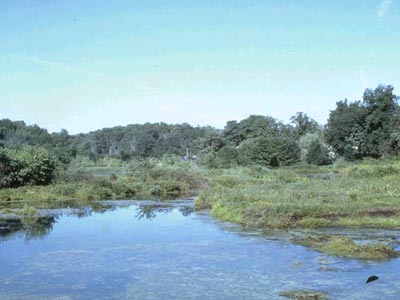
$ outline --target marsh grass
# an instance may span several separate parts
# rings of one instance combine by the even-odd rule
[[[124,163],[117,161],[105,161],[98,165],[86,163],[85,168],[77,164],[73,165],[53,184],[46,186],[27,186],[14,189],[0,189],[0,205],[19,201],[48,203],[62,200],[77,199],[81,201],[115,198],[178,198],[199,194],[195,201],[196,209],[210,208],[212,213],[217,218],[247,225],[274,228],[307,228],[328,226],[400,228],[400,159],[368,160],[356,163],[337,162],[333,165],[320,167],[302,164],[275,169],[259,167],[238,167],[227,169],[205,169],[179,159],[166,158],[162,160],[133,161]],[[116,167],[121,171],[116,174]],[[98,168],[103,168],[99,174]]]
[[[398,257],[399,253],[389,246],[380,242],[375,243],[371,242],[361,244],[354,241],[347,237],[341,236],[308,236],[304,237],[298,237],[292,240],[295,243],[309,247],[327,254],[349,258],[353,258],[369,260],[385,260]]]
[[[123,166],[102,166],[72,167],[61,174],[59,179],[53,184],[46,186],[28,186],[12,189],[0,189],[0,204],[4,204],[18,201],[33,202],[49,202],[74,199],[86,201],[116,198],[170,198],[174,198],[191,196],[196,191],[202,187],[204,172],[195,166],[189,163],[177,161],[147,161],[145,162],[135,162],[127,163]]]
[[[285,291],[280,293],[279,296],[284,297],[291,299],[302,300],[325,300],[329,297],[325,294],[317,291],[309,290],[292,290],[290,291]]]
[[[305,228],[329,226],[361,226],[391,228],[400,228],[400,162],[396,160],[370,161],[354,164],[345,164],[321,167],[302,165],[272,170],[242,169],[221,170],[219,174],[213,174],[208,179],[208,188],[197,197],[195,203],[197,209],[210,208],[213,215],[224,220],[238,222],[246,225],[276,228],[287,228],[300,227]]]

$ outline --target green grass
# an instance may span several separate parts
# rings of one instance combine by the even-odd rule
[[[143,161],[132,161],[127,163],[111,160],[104,161],[99,165],[87,165],[84,169],[76,163],[63,173],[57,182],[48,186],[27,186],[15,189],[0,189],[0,205],[18,201],[33,202],[49,202],[60,200],[78,199],[82,201],[115,198],[173,198],[184,197],[199,193],[194,203],[197,209],[209,208],[215,217],[225,220],[252,226],[275,228],[306,228],[327,226],[400,228],[400,159],[379,160],[368,160],[356,163],[338,162],[334,165],[321,167],[301,164],[295,166],[276,169],[269,169],[258,167],[239,167],[228,169],[207,170],[192,164],[175,159],[149,160]]]
[[[240,169],[222,170],[208,177],[208,188],[202,191],[195,201],[196,209],[210,208],[213,215],[224,220],[237,222],[247,225],[274,228],[289,228],[298,227],[303,228],[327,226],[361,226],[391,228],[400,228],[400,161],[371,161],[355,164],[343,164],[339,166],[318,167],[302,165],[278,169],[266,170],[244,168]]]
[[[377,161],[369,160],[364,162],[352,163],[342,163],[330,166],[320,167],[301,165],[277,169],[240,168],[215,171],[208,177],[208,188],[203,190],[195,201],[195,207],[198,209],[209,208],[213,216],[223,220],[234,222],[253,227],[276,228],[311,228],[336,226],[349,227],[400,228],[400,162],[396,160]],[[346,237],[310,238],[296,242],[328,254],[333,255],[361,259],[368,259],[379,260],[397,257],[398,253],[388,246],[381,243],[372,243],[361,245]]]
[[[102,165],[88,165],[84,168],[74,165],[64,172],[56,183],[46,186],[27,186],[14,189],[0,189],[0,206],[10,208],[27,204],[26,215],[33,215],[34,211],[28,208],[72,199],[77,199],[82,202],[101,199],[120,198],[171,198],[185,197],[198,193],[195,203],[196,209],[210,209],[213,216],[220,219],[250,226],[270,228],[310,228],[334,226],[359,227],[400,228],[400,159],[376,160],[367,160],[355,163],[338,162],[330,166],[318,167],[304,164],[276,169],[270,169],[258,167],[239,167],[227,169],[205,169],[179,159],[149,160],[143,161],[134,161],[122,164],[116,161],[104,161]],[[344,237],[312,241],[313,239],[301,243],[328,254],[365,259],[384,259],[397,256],[397,252],[382,243],[360,245]]]
[[[177,161],[151,161],[146,163],[138,162],[132,162],[124,166],[98,167],[94,166],[80,167],[72,167],[62,173],[56,182],[47,186],[28,186],[12,189],[0,189],[0,204],[9,204],[16,201],[31,202],[47,202],[76,199],[85,201],[118,198],[170,198],[186,197],[192,196],[194,192],[201,188],[204,181],[203,176],[203,171],[195,166],[188,163]]]
[[[369,260],[385,260],[398,257],[399,253],[392,248],[382,242],[376,243],[369,242],[369,243],[360,244],[353,241],[350,238],[342,236],[309,236],[307,237],[302,237],[292,240],[296,243],[309,247],[327,254],[349,258],[353,258]]]

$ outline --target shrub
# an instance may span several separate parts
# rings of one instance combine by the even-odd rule
[[[56,162],[55,158],[51,156],[47,150],[41,147],[28,146],[24,146],[15,150],[2,150],[0,160],[0,175],[2,175],[0,181],[0,187],[16,187],[24,185],[47,185],[52,181],[55,175],[56,166]]]

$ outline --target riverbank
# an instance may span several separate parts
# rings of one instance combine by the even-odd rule
[[[102,176],[93,176],[87,170],[76,172],[72,177],[76,180],[66,180],[47,186],[27,186],[15,189],[0,189],[0,203],[3,208],[34,207],[48,207],[54,203],[74,199],[83,202],[98,200],[123,198],[127,199],[154,198],[163,199],[184,198],[197,193],[194,206],[197,210],[210,209],[212,215],[218,219],[241,224],[248,227],[290,229],[300,228],[341,227],[380,228],[400,229],[400,161],[396,160],[367,160],[359,163],[348,163],[340,162],[330,166],[319,167],[308,165],[303,165],[274,169],[255,167],[239,167],[227,169],[205,169],[190,163],[154,163],[127,169],[117,175],[104,172]],[[306,237],[302,244],[322,252],[342,256],[369,259],[385,259],[399,256],[391,247],[368,245],[360,247],[355,243],[349,252],[338,246],[346,239],[339,234],[334,239],[315,237]]]
[[[350,227],[355,226],[391,228],[400,228],[400,160],[369,160],[358,163],[339,163],[329,166],[320,167],[308,165],[303,165],[274,169],[269,169],[258,167],[239,167],[227,169],[205,169],[189,163],[161,164],[145,165],[127,169],[123,176],[112,173],[100,176],[93,176],[89,169],[78,170],[67,178],[47,186],[26,186],[18,188],[0,190],[0,203],[3,207],[18,203],[41,203],[76,199],[84,201],[123,198],[127,199],[154,198],[181,198],[198,195],[195,200],[196,209],[210,209],[213,216],[223,220],[239,223],[248,226],[275,228],[312,228],[330,226]]]
[[[309,228],[331,226],[341,226],[348,227],[355,226],[393,228],[400,228],[400,171],[400,162],[396,160],[385,161],[367,161],[356,164],[338,164],[324,167],[300,166],[277,169],[238,169],[220,170],[208,181],[209,185],[196,199],[196,209],[208,208],[215,217],[225,220],[239,223],[250,226],[274,228]]]
[[[22,202],[34,205],[48,202],[72,200],[85,201],[112,199],[172,199],[193,196],[205,184],[204,175],[205,171],[191,163],[174,160],[165,161],[148,160],[146,161],[134,161],[116,166],[74,166],[62,172],[54,183],[46,186],[25,186],[17,188],[8,188],[0,189],[0,206],[8,206]]]
[[[400,180],[400,162],[396,160],[385,161],[366,161],[356,164],[343,163],[324,167],[300,166],[277,169],[234,169],[217,171],[209,182],[208,189],[202,191],[195,201],[196,209],[210,209],[213,216],[220,219],[241,224],[245,226],[263,228],[279,228],[284,229],[334,227],[383,228],[400,229],[400,188],[398,184]],[[393,245],[374,241],[365,243],[351,240],[342,233],[334,236],[309,236],[293,239],[294,242],[327,254],[345,257],[372,260],[383,260],[398,257],[399,253],[393,249]]]

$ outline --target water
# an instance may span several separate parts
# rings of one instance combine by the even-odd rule
[[[1,233],[0,246],[0,299],[12,300],[79,299],[203,299],[285,299],[279,296],[280,292],[293,289],[314,289],[327,293],[331,299],[400,299],[400,259],[377,263],[330,257],[301,246],[291,244],[288,238],[293,233],[272,231],[266,232],[246,231],[238,226],[213,220],[206,212],[194,213],[190,201],[167,202],[135,201],[98,202],[95,207],[46,211],[46,216],[40,224],[16,225],[10,231]],[[378,275],[381,279],[366,286],[365,281],[371,275]],[[398,239],[399,233],[391,230],[388,234],[394,241]],[[364,236],[368,233],[350,232]],[[375,232],[379,237],[383,232]]]

